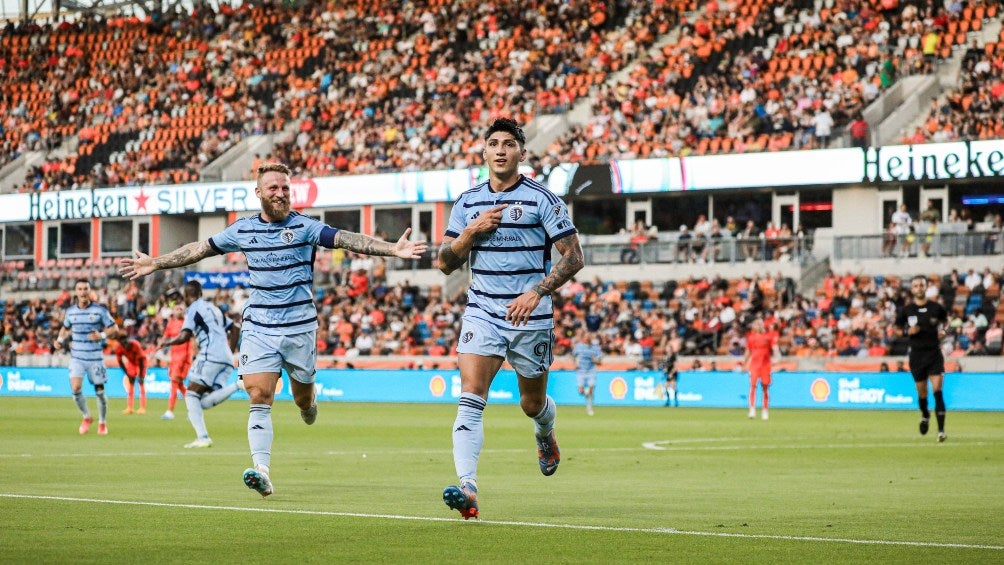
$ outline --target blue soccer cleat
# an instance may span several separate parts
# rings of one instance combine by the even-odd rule
[[[257,465],[253,468],[246,469],[243,475],[243,479],[245,484],[248,488],[257,491],[263,498],[271,495],[274,491],[272,484],[268,475],[268,468]]]
[[[550,476],[555,473],[560,462],[560,452],[553,429],[547,437],[536,437],[538,452],[538,456],[540,469],[543,475]]]
[[[478,518],[479,514],[479,508],[477,502],[477,488],[473,483],[465,482],[458,486],[453,485],[445,488],[443,492],[443,499],[447,506],[454,510],[458,510],[463,518],[467,520],[471,518]]]

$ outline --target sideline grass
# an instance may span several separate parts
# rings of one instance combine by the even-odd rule
[[[70,399],[0,398],[0,561],[7,563],[242,562],[620,563],[629,562],[999,562],[1004,561],[1004,418],[995,413],[949,413],[948,443],[917,435],[915,415],[904,412],[772,410],[771,421],[746,420],[744,411],[704,409],[600,408],[591,419],[578,407],[560,407],[557,431],[564,459],[554,478],[539,475],[530,423],[515,406],[490,406],[486,413],[487,438],[479,470],[482,522],[463,522],[441,502],[441,488],[455,481],[450,445],[454,405],[324,403],[315,427],[304,426],[291,403],[276,405],[272,476],[277,492],[265,501],[242,485],[241,473],[248,465],[245,403],[231,401],[205,413],[215,446],[202,451],[181,448],[193,435],[182,408],[176,421],[161,422],[156,401],[145,416],[120,416],[121,400],[112,402],[108,437],[76,435],[79,419]]]

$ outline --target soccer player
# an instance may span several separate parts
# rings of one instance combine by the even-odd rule
[[[146,414],[146,400],[145,379],[148,367],[147,356],[142,346],[137,340],[124,337],[110,340],[109,343],[120,367],[125,374],[125,385],[127,396],[127,407],[122,413],[128,415],[134,413],[134,405],[135,388],[138,380],[140,395],[140,407],[135,413],[140,414]]]
[[[583,252],[564,203],[540,184],[517,173],[519,163],[525,159],[525,135],[513,119],[496,119],[486,131],[483,155],[489,170],[489,179],[460,195],[453,208],[437,260],[438,269],[449,275],[470,258],[472,275],[458,346],[461,391],[457,416],[453,426],[453,453],[459,484],[444,489],[444,502],[466,519],[478,517],[476,468],[484,438],[482,419],[491,383],[506,359],[517,373],[522,411],[534,421],[539,467],[545,477],[554,474],[561,458],[554,431],[556,409],[554,401],[546,392],[547,378],[552,359],[553,315],[551,295],[583,267]],[[563,256],[549,271],[552,244]]]
[[[586,339],[578,341],[573,348],[572,355],[576,361],[576,369],[578,390],[579,394],[585,397],[587,415],[594,415],[593,402],[596,379],[596,366],[601,360],[603,355],[598,337],[587,334],[588,344]]]
[[[196,439],[183,447],[187,448],[206,448],[212,445],[204,419],[204,411],[219,405],[242,387],[243,382],[239,379],[228,385],[229,378],[234,370],[231,343],[236,341],[227,332],[228,322],[218,307],[203,299],[201,283],[193,280],[184,284],[184,299],[187,306],[183,325],[179,335],[161,342],[160,347],[173,347],[190,341],[193,336],[197,339],[199,351],[188,375],[189,383],[185,396],[188,418],[196,433]]]
[[[928,400],[928,380],[935,398],[935,413],[938,425],[937,442],[944,442],[947,438],[945,431],[946,408],[943,395],[944,361],[939,342],[941,325],[947,322],[947,311],[938,303],[928,299],[926,292],[928,284],[927,278],[923,276],[914,276],[911,282],[912,301],[904,305],[897,313],[896,325],[909,336],[909,368],[914,380],[918,395],[918,405],[922,415],[918,429],[923,436],[928,433],[930,416]]]
[[[107,401],[104,388],[107,377],[103,357],[103,347],[102,342],[110,336],[117,336],[119,331],[117,324],[109,313],[106,307],[93,301],[89,280],[80,279],[75,282],[74,291],[76,302],[67,309],[62,327],[57,340],[61,348],[66,348],[66,339],[71,336],[69,373],[72,394],[75,402],[83,417],[78,432],[85,435],[89,430],[93,420],[82,392],[82,383],[85,375],[94,388],[97,399],[99,420],[98,435],[107,435]]]
[[[666,344],[666,352],[661,365],[661,368],[665,376],[664,388],[666,397],[664,405],[667,408],[672,401],[673,406],[678,407],[677,387],[678,379],[678,370],[676,366],[677,356],[676,352],[672,344]]]
[[[305,423],[313,424],[317,414],[314,384],[316,369],[316,343],[317,313],[313,300],[313,262],[316,246],[345,249],[359,253],[417,259],[428,249],[424,241],[409,241],[410,227],[395,244],[336,228],[290,210],[290,169],[282,163],[267,163],[258,168],[255,194],[260,200],[262,212],[239,220],[207,240],[190,243],[166,255],[155,258],[138,251],[135,258],[123,259],[119,274],[131,280],[159,270],[189,265],[209,256],[232,252],[243,252],[248,262],[251,290],[244,309],[238,370],[250,398],[248,436],[253,465],[243,473],[245,484],[265,497],[275,491],[269,475],[273,432],[271,412],[277,382],[283,369],[289,374],[291,391]]]
[[[168,401],[168,408],[161,418],[165,420],[173,420],[175,407],[177,398],[184,398],[186,393],[185,380],[192,364],[192,348],[190,340],[186,340],[184,343],[170,346],[169,352],[170,356],[168,374],[171,381],[171,389]],[[185,319],[185,306],[176,303],[172,310],[172,315],[164,331],[164,338],[170,339],[180,335]]]
[[[746,336],[746,352],[744,358],[744,364],[750,376],[749,407],[749,418],[756,418],[756,396],[758,382],[761,386],[763,393],[762,420],[769,420],[769,387],[771,383],[771,364],[772,356],[779,356],[778,343],[778,337],[775,332],[767,330],[762,318],[755,318],[751,324],[751,329]]]

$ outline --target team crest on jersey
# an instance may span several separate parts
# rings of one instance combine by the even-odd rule
[[[517,204],[509,208],[509,215],[510,219],[514,221],[518,221],[522,217],[523,213],[523,207]]]
[[[93,314],[89,314],[89,321],[93,323],[98,321],[99,317],[97,314],[91,313]]]
[[[294,233],[291,229],[287,228],[280,233],[280,238],[283,243],[289,244],[293,242],[294,238]]]
[[[246,365],[248,359],[248,355],[244,354],[242,356],[241,354],[239,361],[240,365]]]
[[[471,331],[467,331],[462,335],[461,340],[465,344],[470,342],[473,337],[473,332]]]

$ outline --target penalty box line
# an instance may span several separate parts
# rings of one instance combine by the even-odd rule
[[[975,544],[841,538],[831,538],[812,536],[801,536],[692,531],[680,530],[672,528],[645,528],[496,520],[479,520],[475,523],[487,525],[591,531],[600,531],[731,538],[854,544],[865,545],[908,546],[915,547],[1004,550],[1004,546]],[[116,505],[122,505],[205,510],[344,517],[407,521],[468,523],[455,518],[309,510],[246,507],[120,500],[0,493],[0,498],[56,501]]]

